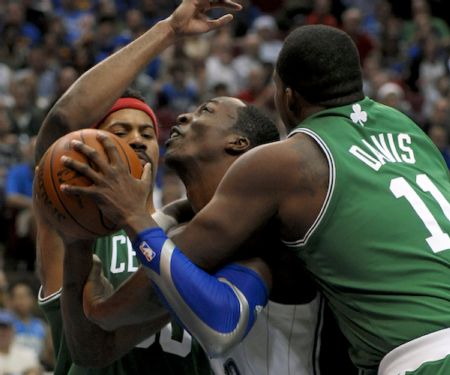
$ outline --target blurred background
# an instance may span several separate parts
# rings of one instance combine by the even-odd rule
[[[450,166],[449,134],[450,128],[450,4],[444,1],[408,0],[241,0],[244,9],[237,14],[232,24],[215,32],[188,39],[168,49],[146,67],[133,83],[155,110],[160,122],[161,164],[157,181],[156,205],[163,205],[184,195],[183,186],[175,175],[163,167],[164,143],[178,114],[193,110],[200,102],[215,96],[227,95],[235,96],[262,108],[279,123],[273,101],[274,89],[271,78],[274,66],[284,38],[293,28],[307,24],[325,24],[343,29],[353,38],[359,50],[363,72],[365,94],[410,116],[432,139]],[[52,355],[45,323],[35,305],[39,283],[35,273],[35,234],[31,198],[34,162],[33,157],[35,137],[49,108],[82,73],[140,35],[155,23],[169,15],[179,2],[174,0],[0,0],[0,307],[7,310],[0,310],[0,346],[7,342],[2,339],[11,323],[15,326],[15,343],[33,351],[48,374],[52,371]],[[2,313],[12,312],[14,322]]]

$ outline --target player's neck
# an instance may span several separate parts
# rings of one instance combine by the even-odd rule
[[[222,164],[217,162],[209,164],[198,164],[189,168],[184,170],[185,173],[179,174],[179,175],[185,186],[188,199],[195,212],[197,212],[203,208],[211,199],[214,194],[219,183],[230,164],[224,161]]]

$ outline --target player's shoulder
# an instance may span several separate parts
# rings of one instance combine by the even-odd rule
[[[233,165],[241,167],[256,168],[264,170],[266,167],[271,168],[276,165],[278,168],[281,163],[290,163],[299,158],[299,148],[298,143],[303,143],[303,136],[302,139],[287,139],[258,146],[245,153],[245,154],[239,157]]]
[[[320,147],[312,138],[305,134],[296,134],[290,138],[264,145],[259,146],[249,151],[240,157],[233,164],[229,171],[228,175],[234,175],[238,180],[244,177],[247,181],[251,180],[256,185],[265,184],[271,181],[282,181],[286,184],[291,178],[293,182],[306,177],[310,178],[312,174],[317,177],[328,175],[328,165],[324,154]]]

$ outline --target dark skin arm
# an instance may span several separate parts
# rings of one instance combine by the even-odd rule
[[[125,326],[147,322],[159,319],[159,315],[165,313],[166,309],[161,306],[159,301],[155,296],[152,285],[142,266],[131,276],[116,290],[112,292],[111,287],[101,273],[101,265],[98,260],[94,260],[93,266],[87,279],[83,289],[83,305],[84,313],[89,320],[97,325],[107,331],[114,331]],[[160,330],[158,329],[150,333],[153,334]],[[165,322],[168,323],[169,319]]]
[[[111,331],[107,331],[89,321],[84,314],[82,301],[84,284],[89,275],[89,271],[92,264],[91,241],[65,241],[64,271],[62,301],[63,316],[70,316],[70,319],[64,319],[67,344],[71,350],[72,360],[77,364],[88,367],[101,367],[106,366],[121,357],[137,344],[161,329],[169,320],[169,315],[163,308],[147,311],[147,321],[138,325],[130,325]],[[151,292],[146,298],[153,299],[155,306],[160,304]],[[78,332],[71,335],[70,332]]]
[[[207,18],[205,13],[212,8],[225,8],[225,10],[240,10],[242,6],[230,0],[217,1],[212,5],[206,0],[184,0],[174,13],[167,19],[159,22],[153,27],[134,41],[83,74],[58,101],[48,114],[44,121],[37,138],[35,159],[40,160],[45,152],[52,143],[67,133],[77,130],[90,127],[101,119],[107,111],[152,59],[176,41],[186,36],[204,33],[222,26],[232,21],[232,15],[228,14],[215,20]]]
[[[212,270],[237,257],[242,249],[240,245],[246,241],[262,227],[272,220],[278,223],[283,238],[287,240],[296,240],[303,237],[307,230],[311,227],[321,208],[326,195],[328,184],[328,165],[324,156],[318,147],[308,136],[300,134],[287,140],[259,147],[240,157],[229,169],[209,204],[199,212],[191,222],[187,224],[185,230],[173,239],[176,244],[194,263],[208,270]],[[137,180],[121,172],[124,168],[115,148],[108,138],[99,136],[100,141],[104,144],[110,163],[102,161],[93,149],[79,142],[74,142],[73,146],[98,165],[98,173],[85,164],[81,164],[69,159],[65,160],[66,166],[77,170],[91,179],[95,183],[89,187],[61,186],[66,193],[83,194],[90,196],[97,201],[105,216],[121,224],[133,240],[140,231],[157,225],[142,208],[148,199],[148,191],[147,187],[151,177],[150,164],[145,167],[141,180]]]
[[[115,291],[102,273],[101,261],[98,257],[94,256],[93,265],[88,278],[85,284],[83,294],[83,302],[84,312],[88,319],[105,329],[111,331],[125,325],[134,324],[147,321],[149,312],[154,309],[153,292],[152,285],[146,274],[144,269],[141,267],[131,276]],[[191,220],[194,214],[190,205],[186,199],[178,199],[159,210],[170,217],[169,222],[174,223],[176,222],[181,223]],[[181,228],[178,224],[177,228]]]
[[[161,306],[159,310],[153,309],[154,314],[147,313],[146,318],[137,326],[129,326],[109,332],[90,322],[83,314],[82,297],[84,282],[92,262],[91,241],[71,241],[67,239],[65,243],[58,233],[45,220],[39,213],[39,202],[35,201],[38,228],[37,237],[37,269],[42,285],[42,298],[47,297],[63,288],[62,299],[62,309],[68,309],[72,318],[66,321],[66,332],[76,331],[77,335],[66,334],[66,340],[71,350],[72,359],[77,363],[84,366],[95,367],[104,366],[114,361],[140,342],[161,329],[169,320],[169,314]],[[153,302],[153,306],[160,306],[159,301],[151,295],[146,294],[140,298],[146,297]],[[152,291],[150,285],[146,292]],[[148,280],[145,285],[149,285]]]
[[[149,61],[170,45],[180,38],[209,31],[222,26],[232,19],[232,15],[226,15],[216,20],[209,19],[205,13],[212,7],[221,7],[233,10],[239,10],[241,6],[228,0],[219,1],[211,5],[207,0],[184,0],[174,13],[167,19],[160,22],[140,37],[81,76],[60,99],[50,111],[41,128],[37,139],[35,160],[39,161],[47,149],[54,141],[69,132],[89,127],[101,119],[114,102],[125,90]],[[149,323],[149,332],[141,327],[134,329],[128,327],[119,333],[104,331],[86,318],[83,312],[83,286],[87,279],[92,265],[91,244],[65,239],[65,247],[46,249],[57,243],[62,244],[52,228],[41,229],[39,251],[50,251],[58,254],[56,260],[61,261],[64,251],[64,265],[62,309],[68,345],[74,360],[78,363],[88,366],[104,365],[117,358],[141,340],[138,335],[148,335],[158,330],[167,319],[167,313],[163,311],[164,319]],[[46,279],[45,284],[51,281],[52,287],[43,289],[55,289],[61,279],[61,272],[55,271],[56,267],[47,267],[48,262],[42,260],[41,256],[41,273]],[[100,348],[109,348],[110,350],[100,350]]]

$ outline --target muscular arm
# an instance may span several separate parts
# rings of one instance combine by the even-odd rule
[[[152,58],[156,56],[174,41],[174,34],[167,21],[161,21],[137,39],[83,74],[57,102],[48,114],[43,123],[38,135],[36,147],[36,160],[40,160],[42,156],[51,144],[62,136],[72,131],[89,127],[98,122],[117,99]]]
[[[61,306],[64,325],[65,338],[73,360],[77,364],[88,367],[103,367],[116,360],[142,341],[158,331],[168,322],[170,317],[157,298],[153,297],[153,290],[146,276],[140,278],[137,288],[132,295],[129,290],[125,290],[125,295],[129,298],[137,295],[141,304],[145,298],[146,315],[140,321],[138,325],[134,325],[132,320],[120,328],[107,331],[87,319],[83,311],[83,289],[92,264],[92,241],[76,241],[64,243],[62,239],[54,229],[40,214],[38,200],[34,199],[33,203],[36,214],[37,230],[36,256],[37,262],[37,270],[42,286],[40,298],[44,299],[63,289]],[[146,285],[143,289],[138,286]],[[118,307],[113,305],[112,309]]]
[[[231,21],[232,16],[228,14],[217,19],[210,19],[204,15],[211,7],[222,7],[226,9],[238,10],[242,7],[230,0],[223,0],[212,4],[206,0],[184,0],[171,16],[157,24],[138,38],[83,74],[58,101],[50,111],[43,123],[38,135],[36,147],[36,158],[38,162],[50,145],[57,139],[69,132],[88,127],[98,122],[116,100],[133,81],[138,74],[149,62],[177,39],[187,35],[203,33],[217,28]]]
[[[163,308],[147,310],[147,321],[137,325],[130,325],[111,331],[107,331],[88,320],[83,311],[83,289],[92,265],[91,241],[73,241],[65,243],[64,269],[62,301],[63,318],[67,343],[73,360],[77,364],[88,367],[103,367],[115,361],[141,341],[158,331],[168,322],[169,316]],[[147,297],[154,301],[156,306],[161,306],[155,298]]]
[[[38,162],[44,153],[53,142],[66,133],[90,126],[98,121],[150,60],[178,38],[188,35],[206,32],[228,23],[233,18],[229,14],[212,21],[204,14],[212,7],[223,7],[230,9],[239,10],[241,6],[229,0],[218,1],[213,4],[206,0],[185,0],[168,19],[160,22],[140,37],[84,74],[74,84],[59,100],[46,117],[38,135],[35,158]],[[116,332],[106,332],[85,318],[82,305],[83,287],[87,279],[92,262],[87,243],[74,242],[66,244],[64,262],[63,289],[62,308],[68,344],[75,362],[89,366],[106,365],[104,355],[119,355],[130,348],[132,332],[143,335],[146,331],[141,327],[127,327]],[[167,317],[166,313],[155,323],[159,327]],[[41,248],[45,248],[46,236],[41,236],[42,244]],[[150,331],[154,332],[155,322],[149,324]]]
[[[37,222],[37,270],[42,284],[41,297],[45,298],[59,291],[63,286],[62,305],[64,312],[63,317],[65,328],[65,337],[73,359],[78,364],[91,367],[105,366],[119,358],[140,342],[161,329],[169,321],[169,314],[161,308],[158,300],[148,298],[149,303],[153,302],[159,309],[159,313],[150,314],[148,309],[146,313],[146,319],[142,319],[139,325],[131,325],[112,331],[106,331],[87,319],[84,314],[82,297],[84,282],[90,269],[88,265],[92,264],[91,242],[80,242],[69,244],[65,250],[62,240],[50,225],[38,215]],[[145,276],[145,286],[152,290]],[[64,265],[64,287],[63,284],[63,263]]]
[[[221,333],[220,322],[210,320],[205,331],[203,322],[209,316],[202,316],[202,309],[191,296],[201,292],[203,304],[213,303],[214,312],[218,309],[216,298],[207,298],[215,293],[226,292],[228,298],[235,300],[223,287],[217,284],[217,280],[194,265],[213,272],[231,260],[243,258],[246,250],[242,245],[270,221],[280,224],[282,236],[287,240],[297,240],[303,237],[318,215],[328,188],[328,167],[319,148],[309,137],[301,135],[297,138],[260,147],[241,156],[229,169],[210,203],[186,226],[184,231],[170,241],[147,213],[142,210],[146,196],[146,187],[150,183],[151,173],[149,165],[145,167],[141,180],[130,178],[113,185],[102,183],[116,168],[98,159],[88,146],[80,144],[78,149],[93,160],[102,172],[95,171],[91,168],[81,168],[75,161],[65,164],[90,178],[96,183],[88,187],[64,186],[64,191],[73,194],[85,194],[100,202],[106,217],[114,218],[127,232],[142,263],[150,270],[149,275],[162,291],[172,307],[183,307],[175,311],[195,337],[205,337],[207,344],[214,342],[209,334],[203,335],[208,330],[214,337]],[[236,293],[238,304],[248,302],[247,296],[259,295],[257,283],[253,283],[251,294],[244,295],[246,302]],[[113,148],[107,146],[107,136],[103,141],[111,159],[117,160]],[[239,309],[234,318],[240,329],[249,325],[241,324]],[[259,296],[250,310],[252,314],[263,301]],[[231,277],[240,282],[241,276],[230,271]],[[192,278],[186,279],[185,274],[192,274]],[[189,310],[178,302],[182,300]],[[228,325],[225,331],[235,327]],[[182,292],[187,289],[194,292]],[[208,294],[207,290],[215,290]],[[189,324],[195,319],[194,325]],[[240,331],[238,337],[243,337]]]
[[[305,135],[300,134],[287,140],[258,147],[248,152],[236,160],[225,175],[212,199],[186,226],[184,231],[171,240],[197,265],[207,270],[214,270],[229,260],[242,258],[244,248],[240,245],[244,243],[261,228],[271,220],[279,227],[277,231],[282,238],[289,241],[301,239],[312,225],[320,212],[328,189],[328,164],[322,151],[312,139]],[[122,208],[114,207],[121,212],[119,216],[125,220],[123,226],[132,240],[142,231],[156,226],[154,221],[139,210],[134,202],[120,202]],[[108,199],[108,207],[114,204]],[[133,188],[130,183],[127,191]]]
[[[234,258],[242,258],[241,252],[246,250],[239,245],[246,242],[262,225],[278,215],[278,209],[287,185],[282,185],[270,170],[276,166],[272,151],[273,146],[269,145],[259,149],[250,151],[238,159],[231,167],[220,184],[211,202],[197,214],[192,221],[187,224],[183,232],[172,238],[173,242],[197,265],[207,270],[213,270]],[[147,215],[142,215],[139,211],[129,210],[124,227],[131,239],[146,228],[155,227],[156,223]]]

